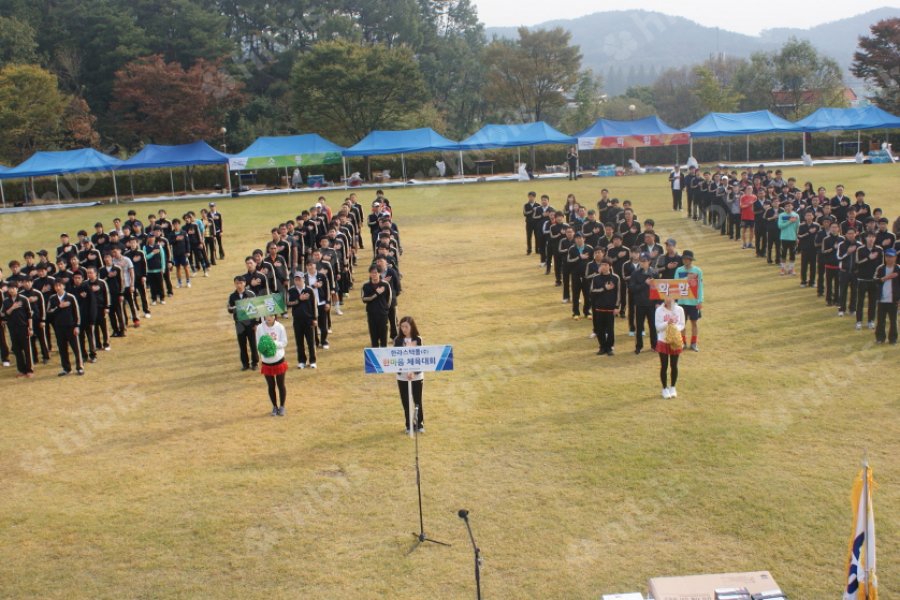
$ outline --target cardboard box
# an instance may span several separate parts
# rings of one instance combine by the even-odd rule
[[[649,590],[651,598],[655,600],[715,600],[715,589],[720,588],[745,588],[752,593],[779,591],[779,587],[768,571],[757,572],[722,574],[714,574],[678,577],[657,577],[649,580]]]

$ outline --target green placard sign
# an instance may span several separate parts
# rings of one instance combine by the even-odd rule
[[[282,293],[277,293],[239,300],[235,304],[235,311],[237,316],[237,320],[241,321],[262,318],[268,315],[280,315],[286,312],[284,299]]]

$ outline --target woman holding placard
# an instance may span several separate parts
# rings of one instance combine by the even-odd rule
[[[411,421],[410,414],[411,407],[410,402],[410,390],[412,393],[413,401],[416,408],[416,419],[415,428],[418,433],[424,433],[424,419],[422,403],[423,384],[424,376],[422,372],[406,372],[397,374],[399,392],[404,412],[406,433],[411,434],[410,425]],[[399,334],[394,341],[394,347],[423,346],[414,318],[406,316],[399,321]]]
[[[656,350],[660,358],[660,377],[663,387],[661,396],[665,399],[677,397],[676,385],[678,376],[678,360],[683,348],[682,333],[685,327],[685,316],[684,309],[674,301],[671,295],[667,295],[663,304],[657,307],[655,315],[656,328],[660,335],[657,343]],[[671,385],[666,384],[670,381]]]

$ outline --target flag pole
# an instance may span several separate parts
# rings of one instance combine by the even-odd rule
[[[868,451],[864,448],[863,467],[863,496],[862,500],[865,504],[864,513],[865,524],[864,526],[865,546],[864,544],[866,565],[865,572],[865,599],[869,600],[869,595],[871,568],[871,557],[868,551],[870,546],[869,513],[869,491],[868,487],[869,473]]]

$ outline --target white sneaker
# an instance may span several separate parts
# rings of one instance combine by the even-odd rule
[[[193,287],[191,286],[191,282],[189,279],[186,283],[186,287],[189,288]]]
[[[868,324],[868,329],[873,330],[875,329],[875,322],[873,321],[869,321]]]
[[[571,301],[568,299],[564,299],[563,298],[562,303],[568,303]]]
[[[149,313],[145,313],[144,316],[145,319],[150,319],[152,315]]]
[[[633,331],[630,331],[629,333],[629,337],[635,337],[636,335],[637,334]]]
[[[312,363],[308,366],[312,369],[317,369],[317,367],[316,363]]]
[[[663,388],[662,391],[662,398],[664,399],[668,399],[672,396],[670,396],[669,388]]]
[[[855,330],[859,331],[862,330],[862,322],[857,321],[855,325]]]
[[[155,300],[151,302],[152,307],[157,305],[157,303]]]
[[[306,366],[305,363],[298,363],[297,368],[300,369],[305,369]]]
[[[3,367],[10,367],[11,365],[12,364],[8,361],[3,361],[2,364]]]
[[[161,300],[160,303],[161,305],[165,305],[166,303],[166,301],[165,300]]]
[[[178,281],[176,286],[177,288],[181,288],[182,286],[182,282],[180,281]]]
[[[589,337],[589,339],[595,339],[596,337],[596,333],[592,332]]]
[[[209,277],[209,275],[208,271],[204,271],[204,277]]]
[[[837,317],[843,317],[844,315],[844,311],[838,311]]]
[[[674,386],[669,388],[668,389],[670,398],[677,398],[677,391],[675,387]]]

